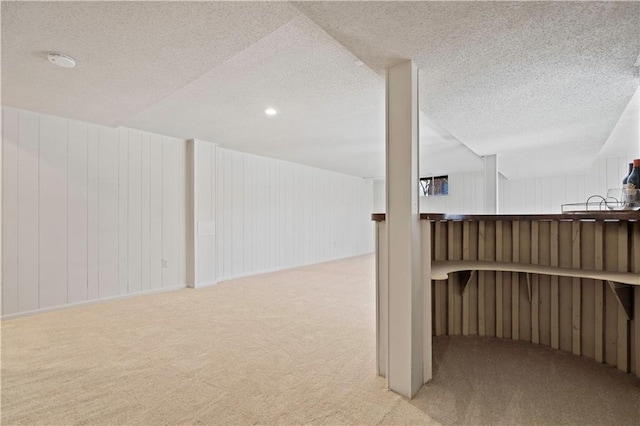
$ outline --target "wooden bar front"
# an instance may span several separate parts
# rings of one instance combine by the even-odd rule
[[[450,273],[447,280],[431,280],[430,276],[425,278],[432,286],[433,335],[477,335],[512,339],[544,345],[611,365],[640,377],[640,286],[604,280],[530,273],[469,270]],[[431,227],[432,258],[423,261],[472,260],[510,262],[516,264],[553,266],[578,270],[592,270],[640,274],[640,213],[595,213],[578,215],[458,216],[434,214],[421,214],[423,233],[426,227]],[[384,324],[387,282],[385,249],[386,245],[386,227],[383,215],[377,214],[372,217],[376,221],[378,312],[378,363],[380,375],[384,375],[388,343]]]

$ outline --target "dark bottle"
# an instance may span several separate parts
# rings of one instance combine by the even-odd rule
[[[632,173],[633,169],[633,163],[629,163],[628,166],[628,171],[624,178],[622,182],[623,188],[625,189],[627,188],[628,180],[629,175]]]
[[[624,178],[622,182],[622,189],[621,200],[625,207],[629,200],[628,195],[628,178],[631,173],[633,170],[633,163],[629,163],[628,167],[628,171]]]
[[[627,182],[627,197],[628,201],[627,203],[627,207],[634,208],[640,208],[640,159],[633,159],[633,168],[632,172],[628,175]]]

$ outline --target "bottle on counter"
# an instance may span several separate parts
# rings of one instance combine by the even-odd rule
[[[632,162],[628,164],[628,171],[624,178],[622,182],[623,188],[627,189],[628,179],[630,174],[632,173],[633,169],[633,162]]]
[[[636,208],[640,208],[640,159],[633,159],[633,168],[632,172],[628,175],[627,180],[627,198],[626,207],[635,209]]]
[[[628,178],[631,173],[632,173],[633,169],[633,164],[631,161],[628,166],[628,171],[624,178],[622,182],[622,195],[621,193],[622,198],[621,201],[626,204],[628,200],[627,192],[628,186]]]

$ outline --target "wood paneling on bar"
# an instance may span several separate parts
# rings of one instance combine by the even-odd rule
[[[432,281],[435,296],[432,301],[435,335],[484,335],[515,339],[548,346],[608,364],[640,377],[640,286],[621,284],[633,299],[632,319],[628,320],[625,311],[607,282],[592,279],[518,273],[486,271],[469,280],[466,272],[449,273],[447,280]],[[473,216],[468,220],[446,220],[443,215],[422,215],[432,219],[422,221],[423,225],[432,227],[434,260],[489,260],[602,271],[640,273],[640,216],[636,212],[585,217],[572,215],[519,216],[516,221],[500,216]]]

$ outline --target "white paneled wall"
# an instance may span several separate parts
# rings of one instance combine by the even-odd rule
[[[606,196],[608,189],[621,187],[622,180],[628,171],[628,164],[634,159],[629,157],[598,158],[586,173],[580,175],[511,180],[500,179],[499,195],[500,213],[509,214],[518,214],[529,213],[533,214],[552,213],[561,213],[561,204],[570,203],[581,203],[586,201],[589,196],[594,195]]]
[[[366,253],[373,251],[373,227],[370,217],[373,210],[373,185],[371,181],[283,161],[217,148],[215,183],[217,187],[216,193],[217,279],[221,280]]]
[[[439,213],[479,214],[484,212],[484,193],[483,172],[471,172],[469,173],[459,173],[449,174],[449,195],[445,196],[424,197],[420,197],[420,212]],[[385,180],[376,180],[374,183],[374,208],[375,212],[384,212],[386,208],[385,205]]]
[[[3,107],[2,208],[2,314],[4,318],[26,313],[140,293],[185,287],[187,278],[187,142],[182,140],[129,129],[115,129]],[[202,258],[197,262],[200,284],[366,253],[373,251],[373,182],[363,179],[282,161],[222,149],[205,142],[196,160],[198,167],[197,221],[215,223],[215,231],[200,239]]]
[[[3,203],[2,312],[4,316],[148,291],[185,286],[185,190],[185,142],[180,140],[127,129],[114,129],[3,107],[3,168],[2,191]]]
[[[622,180],[628,170],[628,165],[634,158],[628,157],[598,158],[586,173],[579,175],[510,180],[500,177],[499,182],[499,214],[530,214],[561,213],[561,204],[585,202],[590,195],[606,196],[608,189],[620,188]],[[420,197],[420,212],[463,214],[479,214],[484,212],[483,198],[484,194],[482,173],[458,173],[449,175],[449,195],[438,197]],[[385,212],[385,180],[375,180],[374,185],[374,211]]]

